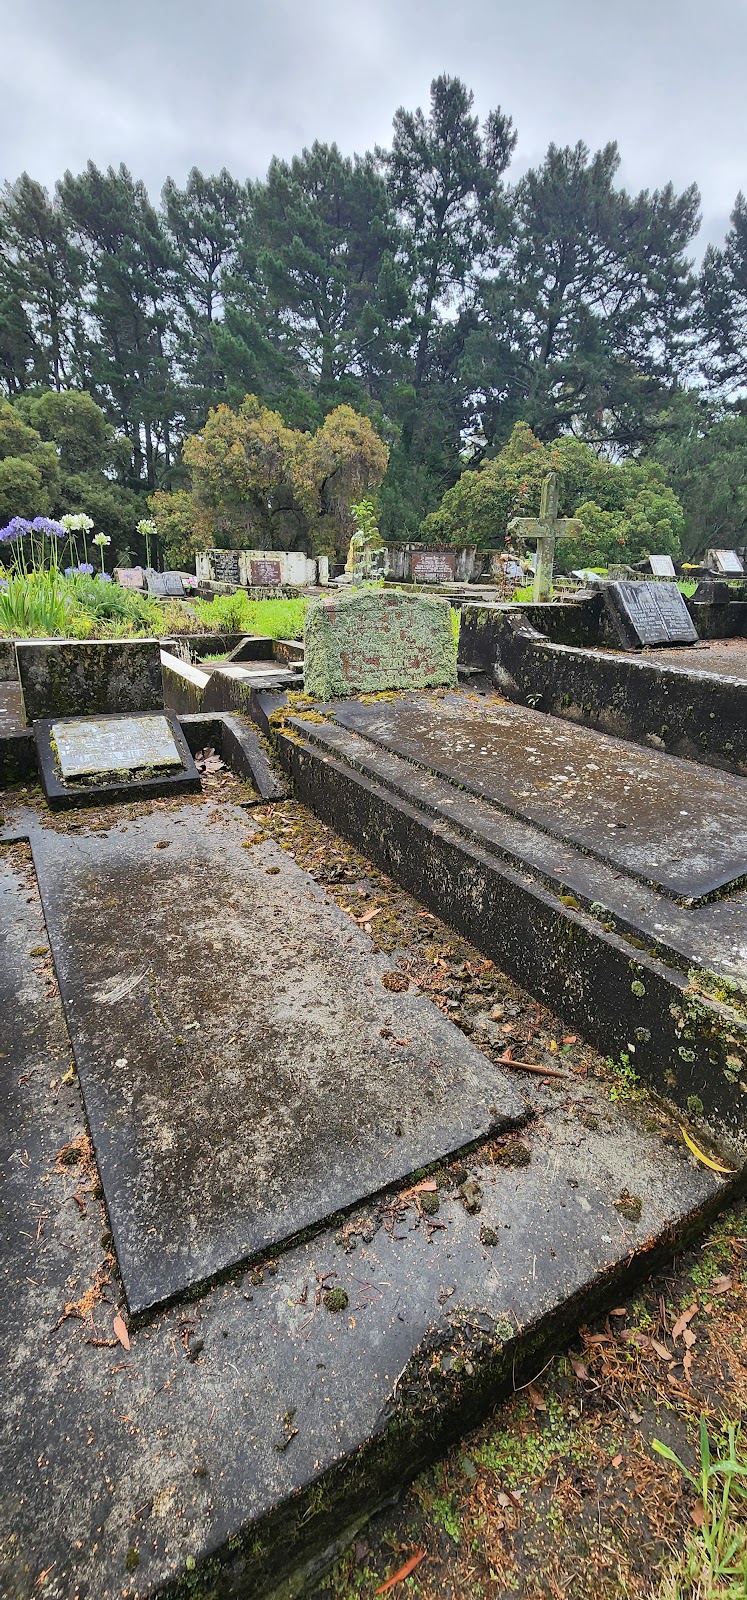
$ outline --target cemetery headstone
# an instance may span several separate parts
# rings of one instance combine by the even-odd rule
[[[280,559],[258,558],[260,559],[250,559],[250,581],[252,586],[258,586],[275,587],[281,585],[282,579],[282,568]]]
[[[42,718],[160,710],[164,707],[159,642],[155,638],[93,641],[39,640],[17,641],[16,656],[27,724]]]
[[[410,689],[456,685],[456,654],[448,602],[438,597],[395,591],[368,591],[344,593],[312,602],[306,611],[304,645],[306,694],[322,700],[361,693],[374,693],[391,689]]]
[[[53,810],[89,802],[103,802],[177,790],[199,788],[199,777],[180,725],[173,713],[164,711],[133,715],[125,714],[97,717],[45,718],[34,723],[34,734],[45,796]]]
[[[146,568],[146,577],[148,592],[151,596],[158,598],[166,598],[167,591],[164,574],[152,569]]]
[[[671,555],[655,555],[651,554],[648,558],[650,569],[654,576],[662,578],[670,578],[674,579],[676,575],[673,561]]]
[[[706,553],[706,565],[716,572],[726,576],[742,576],[744,572],[744,566],[739,554],[735,550],[708,549]]]
[[[162,575],[164,586],[164,591],[167,597],[174,598],[183,598],[185,591],[185,587],[181,573],[176,571],[165,571]]]
[[[439,583],[455,581],[455,552],[445,550],[429,550],[417,551],[413,550],[411,565],[412,579],[414,583]]]
[[[119,567],[114,569],[114,578],[121,586],[129,589],[143,591],[146,587],[145,570],[139,566],[130,568]]]
[[[613,582],[604,584],[602,591],[607,611],[623,647],[630,650],[649,646],[696,643],[698,635],[677,584],[665,582]]]

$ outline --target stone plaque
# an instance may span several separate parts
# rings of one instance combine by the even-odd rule
[[[622,644],[626,648],[697,642],[698,635],[677,584],[662,582],[657,583],[637,582],[611,582],[603,586],[605,604]]]
[[[139,566],[131,568],[114,568],[114,578],[121,586],[135,590],[143,590],[146,586],[146,579],[144,569]]]
[[[239,586],[241,582],[240,572],[239,551],[215,549],[209,552],[209,557],[214,575],[214,581],[218,583],[231,583]]]
[[[264,586],[271,587],[280,585],[282,581],[282,568],[280,560],[268,559],[250,559],[251,586]]]
[[[176,745],[171,727],[165,716],[152,715],[109,718],[84,718],[63,720],[53,723],[52,734],[63,779],[67,781],[101,773],[139,771],[146,768],[182,767],[182,757]]]
[[[168,597],[179,598],[183,598],[185,591],[185,587],[181,573],[174,571],[166,571],[161,575],[164,583],[164,592]]]
[[[717,572],[725,575],[736,576],[742,576],[744,572],[744,567],[741,559],[735,550],[710,549],[706,553],[706,562]]]
[[[665,578],[675,578],[675,570],[672,558],[668,555],[650,555],[648,559],[651,571],[656,577]]]
[[[363,591],[312,601],[306,610],[304,639],[305,691],[310,697],[322,699],[393,689],[408,689],[457,685],[456,658],[449,606],[445,598],[423,595],[414,591]]]
[[[413,582],[438,583],[453,581],[455,576],[455,553],[450,551],[428,550],[419,551],[413,550],[411,568]]]
[[[145,573],[147,582],[148,592],[155,597],[166,597],[168,591],[165,584],[164,574],[153,569],[147,568]]]

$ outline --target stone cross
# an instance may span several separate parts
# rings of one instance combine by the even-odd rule
[[[516,517],[509,522],[507,532],[526,538],[537,538],[537,555],[534,579],[533,598],[535,602],[549,600],[551,595],[554,558],[556,541],[558,536],[571,536],[580,532],[583,525],[578,518],[558,518],[558,500],[559,496],[558,475],[554,471],[547,474],[542,483],[540,512],[538,518]]]

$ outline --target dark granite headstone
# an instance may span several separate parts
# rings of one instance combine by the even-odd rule
[[[153,569],[146,568],[146,579],[149,594],[155,597],[162,598],[166,597],[167,593],[163,574]]]
[[[282,581],[282,571],[280,559],[250,559],[251,585],[271,587],[280,585]]]
[[[214,581],[218,583],[231,583],[238,586],[241,582],[240,573],[239,552],[234,550],[226,550],[212,549],[210,553],[210,560],[214,575]]]
[[[612,582],[604,585],[603,592],[606,609],[624,648],[635,649],[650,646],[693,643],[698,641],[698,635],[677,584],[662,582]]]

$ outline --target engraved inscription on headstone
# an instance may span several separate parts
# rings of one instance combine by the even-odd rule
[[[147,767],[159,769],[181,767],[183,763],[167,718],[162,715],[145,716],[66,719],[55,722],[51,731],[62,776],[65,781],[111,772],[140,772]]]
[[[411,568],[413,582],[436,583],[453,581],[455,574],[455,554],[448,551],[427,551],[417,552],[413,550]]]
[[[698,635],[677,584],[662,582],[655,583],[637,582],[613,582],[604,585],[603,590],[605,605],[623,646],[627,648],[697,642]]]
[[[652,555],[648,558],[651,571],[656,577],[674,579],[676,575],[673,561],[671,555]]]
[[[733,576],[742,576],[744,572],[744,566],[739,554],[735,550],[709,549],[706,553],[706,564],[714,571],[724,575]]]
[[[153,569],[147,568],[146,575],[148,593],[156,597],[165,597],[167,593],[163,574]]]
[[[282,570],[280,560],[266,559],[250,559],[251,586],[279,586],[282,581]]]
[[[209,556],[214,575],[214,581],[221,583],[232,583],[238,586],[241,582],[240,574],[239,551],[215,549],[209,552]]]

